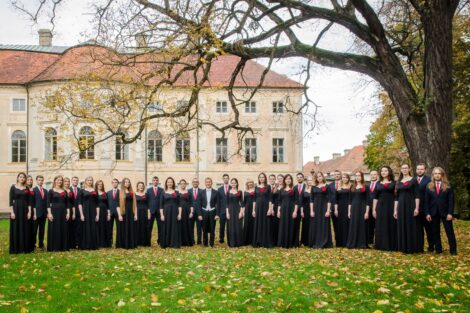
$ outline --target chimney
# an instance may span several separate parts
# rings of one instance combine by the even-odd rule
[[[344,149],[344,155],[348,154],[351,150],[352,149]]]
[[[362,143],[363,146],[366,147],[368,143],[368,141],[367,140],[363,140]]]
[[[341,155],[340,153],[333,153],[332,157],[333,159],[334,160],[342,156]]]
[[[319,156],[314,156],[314,164],[318,165],[320,163]]]
[[[52,46],[52,36],[53,38],[52,32],[48,29],[40,29],[38,30],[39,40],[39,45],[44,46],[48,46],[48,47]]]
[[[139,33],[135,35],[135,40],[138,48],[147,48],[148,46],[148,36],[146,34],[142,33]]]

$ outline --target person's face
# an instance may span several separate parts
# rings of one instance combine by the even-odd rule
[[[355,172],[355,179],[357,183],[361,183],[361,175],[358,171],[356,174]]]
[[[283,177],[282,176],[278,176],[277,179],[278,184],[281,186],[282,186],[283,182]]]
[[[127,178],[124,182],[124,186],[127,188],[131,187],[130,186],[130,180],[128,179]]]
[[[23,184],[23,182],[24,184],[26,180],[26,176],[22,174],[18,176],[18,182]]]
[[[388,168],[382,168],[381,171],[381,176],[384,178],[388,178],[389,174],[389,172]]]
[[[342,183],[346,184],[347,183],[349,182],[349,178],[344,174],[342,176]]]
[[[247,184],[248,188],[249,189],[253,189],[254,187],[254,183],[252,182],[250,182]]]
[[[269,183],[270,185],[274,185],[276,181],[276,178],[272,176],[270,176],[269,179]]]
[[[118,182],[119,183],[117,180],[113,180],[112,182],[112,186],[115,190],[118,186]]]
[[[93,179],[92,178],[88,178],[86,181],[86,185],[89,187],[92,187],[93,185]]]
[[[139,184],[138,186],[138,190],[139,192],[143,192],[144,190],[144,184]]]
[[[418,165],[416,169],[416,172],[418,176],[422,176],[424,175],[426,170],[424,165]]]
[[[153,178],[152,182],[154,186],[158,186],[159,182],[159,179],[157,178]]]
[[[205,181],[205,185],[207,189],[210,189],[212,186],[212,181],[210,179],[206,179]]]
[[[440,170],[437,169],[433,171],[433,177],[435,181],[441,181],[442,177],[442,174]]]
[[[56,183],[56,187],[58,187],[62,186],[63,182],[63,178],[62,177],[58,177],[60,178],[57,178]]]
[[[72,178],[72,183],[74,187],[75,185],[75,188],[78,184],[78,178]]]
[[[370,180],[372,181],[376,181],[378,177],[378,175],[377,171],[371,171],[370,174]]]
[[[193,179],[192,182],[193,189],[194,187],[195,189],[198,188],[199,184],[199,181],[197,179]]]
[[[233,189],[237,189],[237,182],[234,180],[231,181],[231,186]]]
[[[317,179],[318,183],[323,183],[324,181],[323,175],[319,174],[318,176],[317,174]]]
[[[171,179],[167,181],[167,188],[174,188],[174,185],[172,180]]]
[[[313,184],[313,180],[310,176],[308,179],[307,177],[307,184],[310,188]]]
[[[187,189],[186,188],[186,182],[185,181],[181,181],[180,184],[180,188],[183,190]]]
[[[38,178],[37,179],[37,184],[40,186],[42,186],[44,181],[44,178],[40,177]]]
[[[228,184],[229,180],[229,176],[223,176],[223,180],[224,184]]]
[[[264,175],[259,175],[258,179],[260,183],[265,184],[266,183],[266,179]]]
[[[64,179],[64,188],[68,189],[70,186],[70,180],[68,179]]]
[[[29,187],[30,186],[33,184],[33,178],[31,177],[27,177],[26,183]]]
[[[297,180],[298,183],[301,184],[303,182],[304,178],[303,176],[299,174],[299,175],[296,176]]]
[[[287,186],[288,184],[289,186],[292,184],[292,180],[289,175],[285,180]]]
[[[335,180],[340,180],[341,178],[341,173],[338,171],[334,173],[334,176]]]
[[[409,175],[410,170],[408,165],[402,165],[401,168],[401,173],[404,175]]]

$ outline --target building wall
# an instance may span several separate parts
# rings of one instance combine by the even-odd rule
[[[92,176],[96,179],[104,179],[105,187],[109,189],[113,177],[120,179],[128,176],[134,185],[137,181],[145,181],[145,136],[129,145],[129,160],[115,161],[115,141],[111,139],[95,146],[95,160],[79,160],[75,154],[68,162],[44,161],[45,145],[44,132],[46,127],[54,127],[58,133],[58,155],[70,155],[70,151],[77,151],[70,139],[70,125],[66,125],[67,121],[61,116],[45,114],[38,100],[52,89],[57,87],[59,83],[42,83],[26,88],[22,86],[0,86],[0,169],[0,212],[8,211],[8,193],[10,185],[14,183],[18,172],[25,171],[34,177],[39,174],[45,176],[46,184],[51,183],[54,176],[59,174],[70,177],[78,176],[82,182],[86,176]],[[300,116],[288,113],[276,114],[272,112],[272,102],[289,98],[294,107],[301,105],[302,95],[301,90],[289,89],[260,89],[253,99],[257,104],[257,113],[244,113],[244,107],[240,107],[242,123],[253,127],[257,141],[257,163],[245,163],[243,155],[237,154],[238,146],[236,132],[227,132],[229,161],[224,163],[216,163],[215,139],[222,136],[211,126],[204,126],[199,132],[199,151],[197,147],[197,135],[194,130],[189,134],[191,151],[190,162],[176,162],[175,151],[175,139],[170,140],[163,145],[163,162],[147,162],[147,181],[151,183],[151,177],[158,175],[161,183],[170,175],[177,180],[184,178],[188,181],[197,176],[202,182],[205,177],[212,177],[215,184],[220,183],[222,174],[227,173],[232,177],[237,177],[241,185],[249,178],[256,179],[259,172],[274,173],[294,173],[302,170],[302,121]],[[217,124],[230,121],[232,115],[226,91],[218,89],[203,89],[199,96],[200,118]],[[27,135],[28,163],[11,163],[11,134],[16,130],[23,130]],[[272,138],[284,138],[284,163],[272,163]],[[161,96],[170,102],[177,99],[189,99],[189,89],[174,88],[166,91]],[[12,98],[29,99],[29,112],[11,112]],[[156,128],[165,137],[171,134],[171,130],[161,121],[153,120],[148,126],[148,132]],[[228,113],[216,113],[216,101],[228,101]],[[245,91],[236,91],[241,95]]]

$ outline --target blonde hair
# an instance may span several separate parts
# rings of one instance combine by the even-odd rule
[[[441,174],[441,190],[444,191],[448,189],[450,185],[448,180],[447,177],[446,173],[442,167],[434,167],[432,171],[431,180],[428,184],[428,189],[432,191],[435,191],[435,184],[436,182],[433,175],[436,170],[439,170]]]
[[[254,181],[250,178],[248,178],[245,184],[245,187],[247,191],[249,188],[249,183],[253,183],[253,188],[254,186]]]
[[[119,199],[119,203],[120,211],[121,215],[125,215],[125,205],[126,193],[125,180],[129,181],[129,186],[127,189],[131,194],[132,192],[133,202],[133,211],[135,216],[137,214],[136,203],[136,199],[134,191],[133,191],[131,183],[129,178],[124,178],[123,180],[122,178]]]

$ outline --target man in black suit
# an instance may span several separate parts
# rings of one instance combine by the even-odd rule
[[[147,189],[146,194],[147,201],[149,210],[151,214],[148,222],[148,226],[149,238],[151,238],[153,229],[154,222],[156,219],[157,227],[157,244],[160,244],[161,232],[162,226],[161,228],[160,207],[160,200],[163,194],[163,188],[159,187],[159,178],[155,175],[152,180],[152,186]]]
[[[218,191],[212,188],[212,183],[213,183],[211,178],[206,178],[205,181],[206,189],[202,190],[201,196],[201,209],[198,218],[202,223],[203,240],[204,246],[208,247],[209,239],[209,233],[210,235],[210,246],[213,247],[215,239],[215,226],[216,220],[220,217],[217,215],[220,210],[218,206],[219,201],[218,196],[219,195]]]
[[[227,174],[223,174],[223,186],[219,187],[217,193],[218,191],[218,202],[219,200],[218,206],[219,208],[223,208],[218,213],[218,215],[220,219],[219,238],[219,242],[222,243],[224,242],[225,234],[226,215],[225,208],[227,208],[228,198],[229,192],[231,188],[231,186],[229,186],[229,175]]]
[[[192,183],[192,187],[188,191],[189,193],[191,206],[190,211],[191,234],[194,234],[194,227],[196,224],[197,236],[197,243],[199,246],[202,242],[202,237],[201,222],[197,217],[201,215],[202,199],[202,191],[199,187],[199,181],[197,178],[193,178]]]
[[[369,190],[368,195],[367,204],[371,213],[373,206],[373,201],[375,197],[377,184],[378,182],[378,172],[374,170],[370,172],[370,183],[367,187]],[[366,231],[367,239],[367,244],[373,244],[374,242],[375,223],[375,219],[372,214],[369,214],[369,218],[366,222],[366,226],[367,232]]]
[[[119,188],[118,190],[119,181],[116,177],[112,181],[112,189],[107,192],[107,197],[108,207],[110,211],[110,219],[108,223],[106,238],[106,243],[107,247],[113,247],[113,233],[114,223],[118,224],[118,215],[117,211],[119,207]]]
[[[332,211],[334,211],[333,207],[334,208],[336,204],[337,192],[338,188],[339,188],[342,175],[341,171],[337,170],[335,170],[333,174],[334,178],[334,182],[330,183],[329,188],[329,200],[331,204]],[[331,214],[331,219],[333,224],[335,243],[337,242],[337,218],[335,214]]]
[[[82,238],[82,217],[79,210],[79,203],[81,198],[82,192],[81,188],[78,187],[79,181],[78,177],[74,176],[72,179],[72,185],[69,190],[72,192],[73,202],[72,213],[72,218],[74,218],[73,235],[68,237],[71,239],[70,248],[77,248],[81,242]]]
[[[47,197],[48,191],[43,188],[44,177],[41,175],[37,175],[36,180],[37,186],[33,188],[34,195],[32,207],[33,206],[34,233],[34,246],[36,246],[36,240],[38,236],[38,245],[39,249],[44,249],[44,241],[45,227],[47,212]]]
[[[424,210],[424,205],[426,188],[431,180],[430,176],[425,175],[426,171],[426,164],[418,164],[416,168],[416,173],[417,175],[416,179],[418,184],[420,204],[419,212],[423,228],[421,231],[426,233],[426,236],[428,244],[428,252],[432,252],[436,249],[432,243],[431,236],[431,223],[427,221],[426,216]]]
[[[431,223],[432,237],[432,243],[435,248],[436,253],[442,253],[442,247],[440,231],[440,224],[442,220],[448,240],[451,255],[457,255],[457,249],[456,240],[453,228],[453,223],[454,195],[452,187],[447,182],[443,169],[437,167],[433,169],[432,175],[433,179],[426,189],[424,207],[427,221]]]
[[[293,246],[296,247],[300,246],[299,240],[300,228],[300,224],[302,220],[302,227],[301,242],[305,245],[307,245],[308,235],[307,231],[305,222],[304,218],[305,216],[305,212],[304,199],[303,194],[306,187],[304,183],[304,174],[300,172],[296,174],[297,183],[294,187],[294,199],[295,203],[298,207],[298,213],[297,217],[294,222],[294,239]],[[308,206],[308,211],[310,215],[310,209]]]

